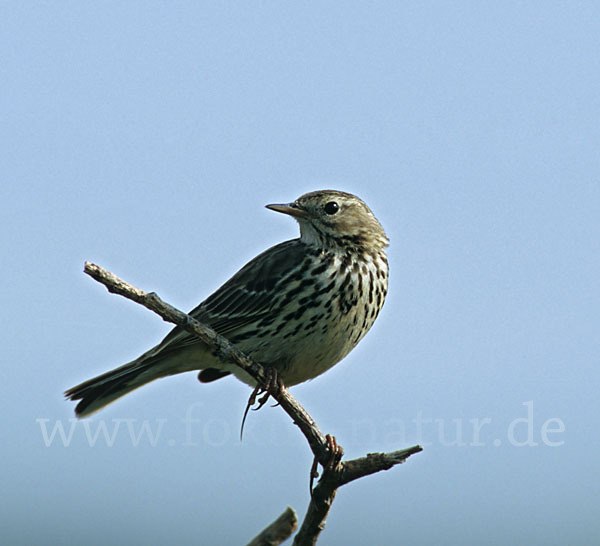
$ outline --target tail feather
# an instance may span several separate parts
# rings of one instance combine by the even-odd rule
[[[132,391],[162,376],[155,373],[148,373],[153,363],[138,359],[113,370],[91,379],[69,389],[64,393],[69,400],[80,400],[75,409],[76,416],[81,418],[92,414]]]

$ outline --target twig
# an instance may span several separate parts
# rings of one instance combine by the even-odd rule
[[[395,465],[404,463],[410,456],[423,451],[421,446],[417,445],[406,449],[385,453],[371,453],[363,457],[343,462],[340,478],[339,486],[344,485],[352,481],[383,470],[389,470]]]
[[[249,542],[247,546],[277,546],[292,535],[296,529],[298,524],[296,512],[289,506],[275,521],[268,526]]]

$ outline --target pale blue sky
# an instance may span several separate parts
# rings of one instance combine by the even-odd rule
[[[70,2],[3,2],[0,6],[0,247],[2,255],[2,460],[0,523],[6,544],[241,544],[291,504],[303,516],[308,500],[309,449],[279,407],[251,414],[243,444],[237,432],[249,389],[233,379],[200,386],[193,373],[159,381],[123,399],[91,419],[73,424],[73,406],[62,399],[62,390],[131,359],[160,340],[170,327],[141,307],[109,293],[82,273],[84,260],[92,260],[187,311],[259,251],[298,233],[293,221],[262,208],[315,189],[334,188],[356,193],[370,205],[390,236],[390,295],[377,323],[357,349],[335,369],[293,391],[326,431],[335,434],[349,456],[425,443],[426,450],[401,467],[342,488],[321,539],[325,544],[596,544],[600,535],[597,512],[600,483],[599,322],[600,283],[600,5],[589,2]],[[59,424],[72,438],[43,437]],[[137,437],[145,422],[156,438]]]

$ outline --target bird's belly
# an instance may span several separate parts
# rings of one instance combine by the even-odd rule
[[[313,324],[311,328],[305,327],[298,329],[291,325],[288,332],[274,339],[266,340],[264,345],[245,348],[240,344],[240,350],[247,352],[254,359],[263,365],[275,368],[287,387],[315,378],[329,369],[345,357],[356,345],[371,326],[372,321],[366,320],[362,309],[356,308],[345,315],[334,320],[327,317],[312,322],[309,316],[306,325]],[[251,383],[247,374],[232,370],[235,375],[244,382]]]

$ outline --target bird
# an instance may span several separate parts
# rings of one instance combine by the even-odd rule
[[[209,326],[263,366],[272,368],[287,388],[319,376],[343,359],[369,331],[384,304],[388,286],[388,265],[386,250],[389,240],[382,226],[368,206],[356,195],[336,190],[320,190],[304,194],[291,203],[265,205],[269,209],[292,217],[299,223],[300,237],[277,244],[255,257],[188,314]],[[67,398],[78,402],[74,413],[80,418],[89,416],[130,392],[157,379],[189,371],[199,371],[198,378],[201,383],[209,383],[232,374],[252,387],[257,382],[237,365],[223,363],[201,340],[176,325],[160,343],[129,363],[70,388],[64,393]]]

